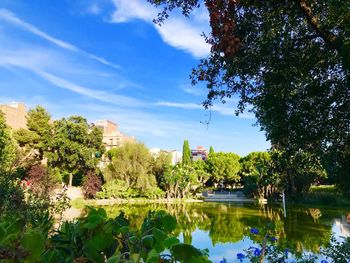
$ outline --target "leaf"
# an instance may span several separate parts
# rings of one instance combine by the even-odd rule
[[[152,247],[154,242],[154,240],[153,235],[147,235],[143,237],[142,236],[142,240],[141,238],[143,244],[147,247]]]
[[[28,262],[35,262],[39,261],[41,254],[44,252],[45,248],[45,239],[41,233],[38,229],[30,229],[24,233],[21,243],[24,249],[31,253],[30,254],[27,258]]]
[[[187,244],[176,244],[170,248],[170,250],[174,258],[178,261],[186,263],[190,262],[190,260],[194,260],[194,259],[202,256],[201,250],[197,249],[191,245]]]
[[[160,259],[159,253],[156,250],[152,249],[148,254],[146,261],[148,263],[158,263]]]
[[[180,243],[179,239],[175,237],[170,237],[166,239],[165,239],[163,243],[166,248],[171,248],[172,246]]]

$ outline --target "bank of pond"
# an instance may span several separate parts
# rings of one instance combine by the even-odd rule
[[[251,235],[251,229],[258,229],[262,232],[267,231],[272,234],[277,246],[288,250],[291,258],[307,253],[317,254],[330,243],[331,239],[342,241],[342,237],[350,237],[350,208],[345,208],[325,206],[320,207],[314,206],[307,206],[287,205],[285,217],[282,205],[262,205],[247,203],[207,203],[160,203],[138,204],[117,204],[103,207],[109,217],[114,218],[123,212],[130,223],[130,228],[135,230],[140,228],[149,211],[157,211],[164,210],[176,218],[177,226],[173,234],[186,244],[190,244],[199,249],[208,249],[210,259],[214,262],[251,262],[247,259],[237,259],[237,255],[252,247],[259,247],[263,243],[264,235]],[[87,214],[87,209],[83,209],[81,216]]]

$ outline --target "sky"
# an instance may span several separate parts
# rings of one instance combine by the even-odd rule
[[[49,111],[54,119],[75,115],[82,115],[90,122],[102,119],[112,120],[118,124],[121,131],[136,138],[151,148],[172,149],[182,150],[183,140],[188,139],[192,149],[200,145],[208,148],[213,145],[215,151],[234,152],[244,156],[252,151],[264,151],[270,146],[252,114],[247,112],[238,117],[234,115],[237,99],[233,98],[225,104],[217,102],[210,112],[201,106],[206,97],[206,89],[204,85],[192,87],[189,77],[192,69],[198,65],[200,59],[209,55],[210,48],[201,36],[203,32],[210,32],[207,11],[203,8],[198,9],[188,19],[175,12],[161,27],[152,23],[159,10],[148,4],[146,0],[52,0],[48,1],[32,0],[0,0],[0,103],[23,102],[30,108],[41,105]],[[202,124],[209,120],[211,116],[209,125]]]

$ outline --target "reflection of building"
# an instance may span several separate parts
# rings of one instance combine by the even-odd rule
[[[342,216],[341,219],[337,219],[335,220],[335,224],[339,227],[340,233],[343,236],[350,237],[350,213],[345,216]]]
[[[153,148],[149,150],[154,157],[156,157],[161,153],[169,154],[171,157],[171,161],[172,165],[174,165],[181,162],[182,160],[182,152],[175,150],[162,150],[157,148]]]
[[[11,127],[14,131],[15,130],[22,128],[26,128],[26,114],[27,116],[26,108],[25,104],[21,103],[9,103],[11,104],[6,104],[0,105],[0,110],[4,113],[7,125]]]
[[[192,159],[193,161],[200,160],[206,160],[208,156],[208,151],[202,146],[197,146],[196,149],[192,149],[191,151]]]
[[[135,141],[134,137],[130,137],[126,135],[119,131],[118,126],[118,125],[108,120],[99,120],[94,123],[97,127],[99,127],[103,129],[103,142],[105,145],[107,150],[120,146],[125,143],[128,142],[133,142]]]

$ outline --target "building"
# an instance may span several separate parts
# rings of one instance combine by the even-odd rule
[[[95,125],[103,130],[103,143],[105,144],[106,148],[107,151],[113,148],[119,147],[120,146],[127,142],[135,142],[135,138],[133,137],[128,136],[123,133],[119,131],[119,128],[117,124],[111,121],[107,120],[99,120],[94,122]]]
[[[182,162],[182,152],[175,150],[163,150],[156,148],[152,148],[151,150],[150,148],[150,153],[155,157],[159,156],[160,153],[165,153],[170,155],[171,157],[171,164],[174,165],[178,163]]]
[[[0,110],[4,113],[7,125],[11,127],[14,131],[15,130],[22,128],[26,128],[26,117],[27,115],[26,108],[25,104],[21,103],[17,103],[16,102],[12,103],[6,104],[1,104],[0,106]]]
[[[193,161],[200,160],[207,160],[208,156],[208,151],[202,146],[197,146],[196,149],[192,149],[191,152],[192,159]]]

